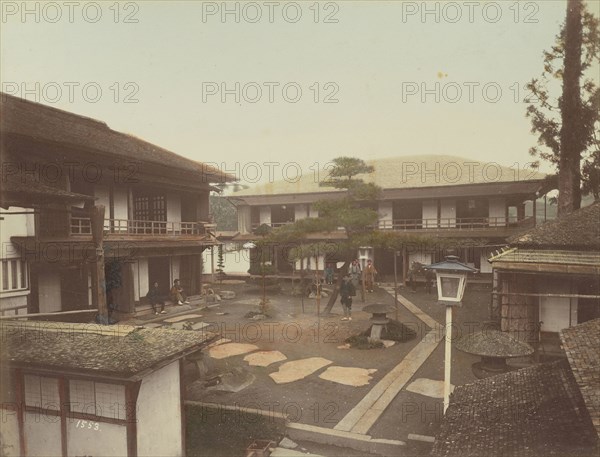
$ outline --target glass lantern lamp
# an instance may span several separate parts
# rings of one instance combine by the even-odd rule
[[[447,256],[444,261],[429,265],[423,268],[427,270],[432,270],[436,273],[438,297],[438,302],[446,307],[445,353],[444,398],[444,414],[449,404],[451,369],[451,352],[452,330],[453,307],[460,306],[466,286],[467,274],[477,272],[477,269],[471,267],[460,262],[457,256]]]

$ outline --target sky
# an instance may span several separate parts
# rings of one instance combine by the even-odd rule
[[[446,154],[509,165],[530,163],[529,148],[537,143],[525,114],[526,83],[542,72],[542,52],[551,46],[565,15],[566,1],[507,1],[411,2],[391,1],[283,2],[201,2],[197,1],[79,2],[2,2],[0,76],[4,92],[104,121],[114,130],[129,133],[189,158],[217,164],[223,170],[257,181],[255,164],[260,164],[260,180],[281,179],[285,164],[297,164],[304,169],[323,168],[332,158],[344,155],[366,159],[426,154]]]

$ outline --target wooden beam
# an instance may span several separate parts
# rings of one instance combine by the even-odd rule
[[[492,295],[503,296],[519,296],[542,297],[569,298],[583,298],[600,299],[600,295],[571,294],[565,294],[543,293],[519,293],[497,292],[492,292]]]
[[[10,320],[27,318],[32,317],[49,317],[54,316],[67,315],[87,313],[98,313],[98,309],[84,309],[80,310],[76,310],[56,312],[46,313],[31,313],[18,315],[4,316],[0,316],[0,320]]]
[[[126,404],[125,408],[126,412],[126,418],[127,452],[128,457],[137,457],[138,453],[137,444],[137,404],[138,396],[142,381],[131,383],[125,386],[125,392]],[[152,439],[152,437],[147,437],[147,439]]]
[[[106,286],[104,266],[103,237],[103,232],[105,209],[104,205],[97,205],[92,208],[91,219],[92,236],[96,247],[96,262],[92,264],[92,276],[96,279],[92,281],[92,303],[98,310],[98,315],[102,321],[108,323],[108,309],[106,299]]]

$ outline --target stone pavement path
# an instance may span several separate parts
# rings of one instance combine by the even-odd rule
[[[403,296],[398,295],[398,301],[408,309],[431,329],[417,346],[411,350],[407,356],[382,379],[372,389],[334,428],[338,430],[362,434],[367,434],[369,430],[396,396],[402,389],[431,354],[443,338],[438,338],[443,332],[443,326],[422,311]],[[393,288],[383,287],[387,292],[394,295]]]

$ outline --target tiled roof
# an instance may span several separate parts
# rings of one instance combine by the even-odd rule
[[[500,253],[489,260],[493,262],[499,261],[503,262],[526,263],[537,263],[569,265],[592,266],[596,266],[600,267],[600,252],[586,251],[551,250],[516,248]]]
[[[514,183],[536,180],[542,180],[547,176],[541,173],[520,170],[462,157],[446,155],[432,155],[405,156],[370,160],[366,162],[376,168],[372,174],[356,176],[368,182],[373,182],[385,189],[401,189],[466,185],[471,184]],[[243,190],[232,193],[230,197],[254,196],[284,194],[293,195],[309,193],[336,192],[335,188],[319,186],[319,182],[327,178],[327,171],[318,172],[312,171],[303,173],[300,177],[293,180],[283,180],[255,185]]]
[[[0,101],[1,115],[0,130],[3,136],[8,134],[29,137],[39,141],[77,146],[100,153],[114,155],[123,158],[149,162],[177,169],[196,172],[199,179],[206,183],[213,182],[223,183],[236,180],[234,176],[227,174],[212,166],[186,158],[134,136],[112,130],[103,122],[6,94],[0,92]]]
[[[26,179],[27,177],[21,180],[9,175],[0,177],[0,203],[3,206],[14,206],[31,207],[27,205],[38,205],[43,203],[68,202],[76,203],[88,201],[94,201],[96,197],[71,192],[46,185],[34,179]]]
[[[600,249],[600,202],[595,202],[588,206],[580,209],[559,219],[547,222],[509,239],[510,244],[523,247],[546,247],[564,249],[574,248],[585,249],[591,248],[596,249]]]
[[[561,339],[575,378],[579,387],[589,413],[598,435],[600,438],[600,319],[595,319],[585,323],[560,331]]]
[[[9,363],[69,372],[74,371],[129,378],[151,368],[164,361],[180,358],[184,353],[202,349],[214,336],[206,332],[162,329],[137,329],[125,326],[102,326],[94,324],[71,324],[55,322],[2,322],[0,329],[2,344],[0,352],[2,364]]]
[[[593,427],[567,361],[562,361],[537,365],[481,380],[466,385],[456,386],[431,454],[435,457],[497,457],[598,456],[598,441]]]

